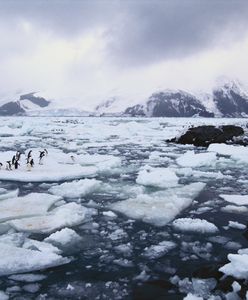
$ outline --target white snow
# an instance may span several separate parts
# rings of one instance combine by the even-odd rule
[[[14,190],[12,191],[8,191],[5,189],[1,189],[0,196],[0,200],[9,199],[7,198],[17,197],[19,193],[19,189]]]
[[[94,179],[83,179],[81,180],[70,182],[66,182],[62,184],[56,186],[52,186],[48,191],[53,194],[63,197],[70,198],[76,198],[87,195],[98,190],[102,182]]]
[[[242,224],[238,222],[233,221],[229,221],[228,225],[230,228],[239,229],[241,230],[246,229],[246,225],[244,224]]]
[[[240,206],[244,205],[248,205],[248,195],[234,195],[220,194],[219,196],[224,199],[224,200],[228,202],[233,203]]]
[[[228,260],[231,262],[218,269],[222,272],[227,275],[233,276],[234,277],[238,279],[248,279],[248,254],[229,254],[228,256]]]
[[[22,218],[30,216],[34,216],[41,215],[47,212],[50,207],[56,202],[61,199],[60,197],[44,193],[31,193],[22,197],[16,197],[0,201],[0,222],[17,218]]]
[[[55,266],[65,264],[70,262],[70,260],[59,255],[54,253],[44,252],[27,249],[20,248],[1,243],[0,246],[0,276],[27,272],[44,269]]]
[[[183,186],[179,188],[171,189],[164,191],[157,192],[150,194],[143,194],[139,195],[135,198],[132,198],[114,203],[110,205],[111,209],[118,211],[126,215],[131,218],[136,219],[140,219],[145,222],[150,223],[157,226],[161,226],[165,225],[176,217],[179,213],[190,205],[194,199],[204,188],[206,184],[198,182]]]
[[[43,241],[47,242],[52,243],[52,244],[65,246],[68,245],[72,245],[81,241],[82,239],[75,231],[69,228],[64,228],[52,234]]]
[[[188,218],[180,218],[173,221],[172,225],[176,230],[183,231],[191,231],[201,233],[214,233],[218,232],[218,229],[214,224],[202,219],[200,219],[194,218],[196,219]]]
[[[151,186],[163,188],[173,187],[178,185],[178,178],[176,174],[175,175],[175,171],[168,168],[154,168],[147,166],[146,166],[141,170],[140,170],[137,178],[136,181],[138,184],[146,186]]]
[[[189,293],[189,295],[188,293],[186,297],[184,297],[184,300],[203,300],[203,298],[201,297],[196,296],[191,293]]]
[[[194,167],[211,166],[215,165],[216,161],[216,154],[214,153],[197,153],[197,154],[193,151],[187,151],[187,152],[178,158],[177,158],[176,162],[179,163],[177,164],[183,167]]]
[[[9,222],[12,227],[19,231],[31,232],[44,233],[49,233],[64,227],[77,225],[83,222],[86,218],[87,214],[89,211],[88,209],[76,203],[72,202],[61,206],[53,210],[46,215],[26,218],[13,220]]]
[[[9,279],[17,281],[26,282],[35,282],[44,280],[47,276],[40,274],[35,274],[29,273],[31,274],[21,274],[13,275],[9,276]]]

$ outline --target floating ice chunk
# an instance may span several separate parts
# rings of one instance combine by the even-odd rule
[[[240,206],[244,205],[248,205],[248,195],[232,195],[220,194],[219,196],[224,199],[224,200],[228,202],[233,203]]]
[[[188,293],[186,297],[184,297],[184,300],[203,300],[203,298],[201,297],[196,296],[191,293],[189,293],[189,295]]]
[[[128,244],[121,244],[117,246],[114,247],[115,251],[119,254],[123,254],[125,256],[130,256],[132,253],[133,249],[130,243],[126,243]]]
[[[241,244],[237,242],[232,241],[228,241],[224,246],[226,248],[230,250],[237,250],[241,248]]]
[[[232,177],[227,175],[223,175],[220,171],[218,172],[207,172],[196,170],[192,170],[194,169],[187,167],[189,168],[183,168],[176,170],[176,174],[178,175],[190,177],[201,177],[206,178],[223,179],[232,179]]]
[[[212,144],[208,147],[208,151],[210,151],[218,153],[218,154],[230,156],[233,160],[235,160],[240,163],[248,163],[248,151],[247,147],[235,145],[219,144]]]
[[[0,194],[0,200],[9,199],[7,198],[17,197],[19,192],[19,189],[14,190],[12,191],[8,191],[5,189],[1,189]]]
[[[202,219],[182,218],[181,218],[173,221],[172,225],[176,230],[183,231],[191,231],[201,233],[214,233],[218,232],[218,229],[214,224]]]
[[[65,228],[52,234],[43,241],[54,244],[60,246],[74,245],[74,244],[79,242],[83,239],[73,230],[68,228]]]
[[[137,183],[146,186],[153,186],[163,188],[174,187],[178,185],[178,178],[174,170],[167,168],[154,168],[147,166],[142,170],[140,171],[136,180]]]
[[[60,196],[70,198],[75,198],[87,195],[97,190],[100,186],[101,181],[100,181],[93,179],[82,179],[82,180],[70,182],[66,182],[62,184],[55,186],[51,187],[49,190],[50,193]]]
[[[119,258],[121,259],[117,259],[113,260],[113,264],[114,263],[122,267],[133,267],[134,265],[132,262],[126,259]]]
[[[238,250],[238,254],[247,254],[248,256],[248,248],[246,248]]]
[[[118,228],[120,229],[117,229],[109,235],[109,238],[112,240],[118,240],[124,238],[128,237],[127,236],[127,233],[122,229]]]
[[[27,272],[44,269],[55,266],[65,264],[70,262],[70,260],[59,255],[54,253],[44,252],[27,249],[20,248],[0,243],[0,276]]]
[[[20,220],[16,219],[9,222],[12,227],[19,231],[33,232],[42,233],[49,233],[64,227],[68,227],[77,225],[83,222],[86,218],[87,214],[90,210],[80,205],[73,202],[74,203],[69,203],[59,207],[53,210],[49,213],[47,215],[27,218],[21,219]]]
[[[165,191],[156,192],[148,195],[144,194],[139,195],[135,198],[132,198],[114,203],[109,207],[124,214],[131,218],[136,219],[140,219],[145,222],[150,223],[157,226],[162,226],[173,220],[179,213],[190,205],[195,197],[204,189],[205,185],[206,184],[198,182],[183,186],[179,188],[170,189]]]
[[[214,153],[199,153],[195,154],[194,151],[187,151],[187,152],[178,158],[176,160],[177,164],[184,167],[196,167],[207,166],[211,166],[215,165],[216,161],[216,154]]]
[[[228,227],[229,226],[231,228],[240,229],[241,230],[246,229],[246,225],[244,224],[242,224],[238,222],[233,221],[229,221]]]
[[[102,214],[105,216],[112,218],[116,218],[117,216],[114,212],[110,211],[104,211]]]
[[[220,268],[219,270],[225,274],[228,275],[232,276],[238,279],[248,279],[248,254],[229,254],[228,257],[230,263],[227,264]]]
[[[62,251],[56,247],[52,245],[49,243],[39,241],[27,238],[24,243],[22,247],[26,249],[35,250],[42,251],[40,252],[46,253],[46,252],[50,253],[61,254]]]
[[[15,281],[28,282],[35,282],[45,280],[43,279],[47,278],[47,276],[40,274],[33,274],[29,273],[31,274],[22,274],[12,275],[8,277],[10,279]]]
[[[226,206],[221,208],[221,211],[224,212],[231,213],[235,213],[246,214],[248,212],[248,208],[244,206],[236,206],[232,205],[228,205]]]
[[[0,222],[17,218],[21,218],[31,216],[41,215],[47,212],[47,211],[56,201],[60,200],[60,197],[43,193],[31,193],[27,195],[22,197],[17,197],[4,200],[0,201]]]
[[[174,242],[170,241],[164,241],[162,242],[161,242],[157,245],[153,245],[149,247],[145,248],[143,255],[143,256],[148,258],[151,259],[155,259],[159,258],[163,256],[176,247],[176,245]]]
[[[8,300],[9,298],[9,297],[5,292],[1,291],[0,292],[0,300]]]
[[[33,283],[35,284],[28,284],[23,286],[23,289],[27,292],[31,293],[35,293],[38,292],[39,288],[40,290],[40,285],[37,283]]]

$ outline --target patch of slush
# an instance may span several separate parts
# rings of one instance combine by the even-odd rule
[[[163,241],[156,245],[153,245],[144,249],[143,256],[148,258],[151,259],[155,259],[159,258],[163,256],[173,249],[177,246],[174,242],[170,241]]]
[[[61,199],[60,197],[44,193],[31,193],[27,195],[22,197],[16,197],[0,201],[0,222],[18,218],[25,218],[23,217],[42,215],[46,213],[51,206],[56,202]]]
[[[178,158],[176,160],[177,164],[183,167],[194,167],[211,166],[215,165],[216,161],[216,154],[214,153],[197,153],[197,154],[193,151],[187,151],[187,152]]]
[[[19,231],[29,232],[44,233],[49,233],[57,230],[61,228],[66,227],[74,226],[80,224],[84,222],[90,210],[80,205],[73,202],[74,203],[69,203],[56,208],[47,214],[46,215],[26,218],[13,220],[9,222],[12,227]]]
[[[54,244],[60,246],[74,245],[82,240],[82,238],[73,230],[69,228],[63,228],[63,229],[52,234],[43,241]]]
[[[228,202],[233,203],[240,206],[244,205],[248,205],[248,195],[234,195],[220,194],[219,196],[223,199]]]
[[[146,186],[152,186],[161,188],[165,188],[174,187],[178,185],[178,178],[174,170],[167,168],[154,168],[147,166],[146,166],[141,170],[139,172],[136,181],[138,184]]]
[[[70,198],[76,198],[87,195],[98,190],[102,182],[95,179],[83,179],[81,180],[70,182],[66,182],[62,184],[56,186],[52,186],[48,191],[53,194],[63,197]]]
[[[206,184],[198,182],[183,186],[179,188],[169,189],[165,191],[156,192],[151,194],[143,194],[139,195],[135,198],[132,198],[114,203],[110,205],[110,208],[114,210],[122,213],[133,219],[139,219],[145,222],[150,223],[156,226],[162,226],[173,220],[177,215],[191,204],[195,197],[197,197],[204,188]]]
[[[218,232],[218,229],[214,224],[202,219],[182,218],[181,218],[173,221],[172,225],[176,230],[183,231],[189,231],[201,233],[214,233]]]
[[[18,273],[22,273],[39,270],[64,264],[69,263],[70,259],[66,258],[54,253],[50,252],[44,252],[33,250],[21,248],[1,243],[0,246],[0,276],[14,274]]]

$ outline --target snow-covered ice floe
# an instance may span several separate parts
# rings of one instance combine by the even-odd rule
[[[22,197],[16,197],[3,200],[0,201],[0,222],[1,222],[17,218],[21,218],[34,216],[41,215],[45,214],[52,205],[56,202],[61,199],[61,197],[44,193],[31,193],[27,195]]]
[[[228,202],[233,203],[239,206],[244,206],[242,205],[248,206],[248,195],[234,195],[220,194],[219,196],[224,199],[224,200]]]
[[[214,224],[202,219],[183,218],[179,218],[179,219],[174,220],[172,224],[173,228],[180,231],[189,231],[201,233],[214,233],[218,232],[218,229]]]
[[[187,151],[186,153],[181,156],[176,160],[177,164],[183,167],[195,167],[210,166],[215,165],[217,159],[216,158],[216,154],[214,153],[197,153],[197,154],[193,151]]]
[[[149,246],[151,247],[146,247],[144,250],[143,256],[148,258],[151,259],[155,259],[159,258],[163,256],[167,253],[173,249],[177,246],[174,242],[170,241],[163,241],[159,243],[160,244]]]
[[[175,173],[175,171],[171,169],[167,168],[154,168],[149,166],[145,166],[142,170],[139,171],[136,181],[138,184],[146,186],[152,186],[161,188],[165,188],[174,187],[178,185],[178,181],[179,179]]]
[[[87,217],[87,214],[90,214],[90,209],[87,208],[73,202],[61,206],[52,210],[52,211],[44,215],[32,217],[13,220],[9,221],[9,225],[19,231],[28,232],[47,233],[54,232],[54,231],[67,226],[74,226],[83,223]]]
[[[0,188],[0,200],[9,199],[7,198],[17,197],[19,192],[19,189],[16,189],[12,191],[7,191],[6,189],[2,188]]]
[[[69,228],[64,228],[52,234],[43,241],[60,246],[74,245],[82,240],[82,238],[73,230]]]
[[[139,219],[145,222],[150,223],[157,226],[162,226],[173,220],[179,213],[190,205],[194,199],[204,189],[205,185],[204,183],[198,182],[176,188],[172,188],[164,191],[161,191],[150,194],[143,194],[139,195],[135,198],[132,198],[114,203],[110,205],[110,208],[114,210],[122,213],[133,219]]]
[[[94,179],[84,179],[80,180],[71,182],[66,182],[62,184],[54,186],[49,189],[49,192],[56,195],[68,198],[75,198],[87,195],[95,191],[100,188],[101,183],[102,182]]]

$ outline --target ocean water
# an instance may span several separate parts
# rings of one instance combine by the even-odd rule
[[[190,160],[184,167],[177,162],[188,151],[192,151],[192,162],[196,153],[209,153],[206,149],[167,143],[166,140],[183,132],[190,126],[209,124],[213,125],[234,124],[246,127],[246,119],[188,119],[156,118],[152,119],[134,118],[41,118],[15,117],[0,119],[0,160],[5,158],[5,154],[18,151],[25,152],[32,148],[34,154],[46,147],[49,160],[45,159],[42,168],[43,173],[39,173],[39,166],[37,158],[33,170],[27,174],[27,169],[8,171],[0,170],[0,187],[5,189],[4,193],[18,189],[20,197],[35,193],[51,193],[52,186],[81,179],[97,179],[101,184],[77,197],[64,196],[60,206],[73,202],[88,209],[94,209],[94,213],[83,221],[70,226],[65,225],[48,233],[36,231],[27,232],[11,226],[1,234],[6,236],[17,232],[24,233],[29,239],[42,241],[48,236],[64,227],[71,227],[81,238],[78,242],[72,242],[60,247],[60,255],[70,259],[69,263],[55,266],[46,269],[25,271],[32,279],[28,281],[26,276],[10,277],[14,274],[24,274],[19,271],[8,272],[0,278],[0,290],[12,299],[183,299],[189,292],[208,299],[211,295],[223,297],[227,292],[220,287],[215,274],[218,269],[228,262],[227,255],[247,246],[247,229],[240,230],[228,226],[229,220],[247,225],[247,212],[240,213],[222,210],[228,205],[235,205],[224,200],[219,194],[247,195],[248,164],[234,156],[217,154],[215,160],[211,162],[207,158],[199,164],[191,166]],[[160,186],[155,183],[161,180],[167,182],[168,178],[155,178],[151,184],[139,184],[135,181],[143,169],[150,173],[157,168],[170,169],[178,176],[178,182],[173,186]],[[218,227],[218,233],[200,232],[196,229],[190,230],[177,230],[173,225],[173,220],[180,218],[194,218],[206,220]],[[68,178],[62,178],[74,162],[62,163],[68,158],[69,162],[71,157],[80,158],[80,166],[87,168],[94,168],[90,175],[76,175],[73,179],[73,168]],[[200,182],[205,183],[204,187],[195,194],[183,187]],[[134,198],[133,202],[122,202],[126,212],[115,209],[114,203]],[[156,198],[162,210],[151,215]],[[138,217],[131,217],[139,209],[143,210]],[[168,247],[162,242],[171,242],[172,248]],[[0,264],[7,258],[8,252],[0,260]],[[32,183],[32,174],[36,173],[36,180]],[[60,179],[51,180],[54,173]],[[166,224],[162,224],[164,219],[171,220]],[[164,209],[163,202],[170,203]],[[34,275],[43,275],[39,280]],[[103,157],[103,162],[99,163],[99,157]],[[141,202],[148,197],[147,203]],[[187,203],[181,208],[181,202]],[[176,193],[177,198],[171,202]],[[55,208],[51,206],[48,213]]]

